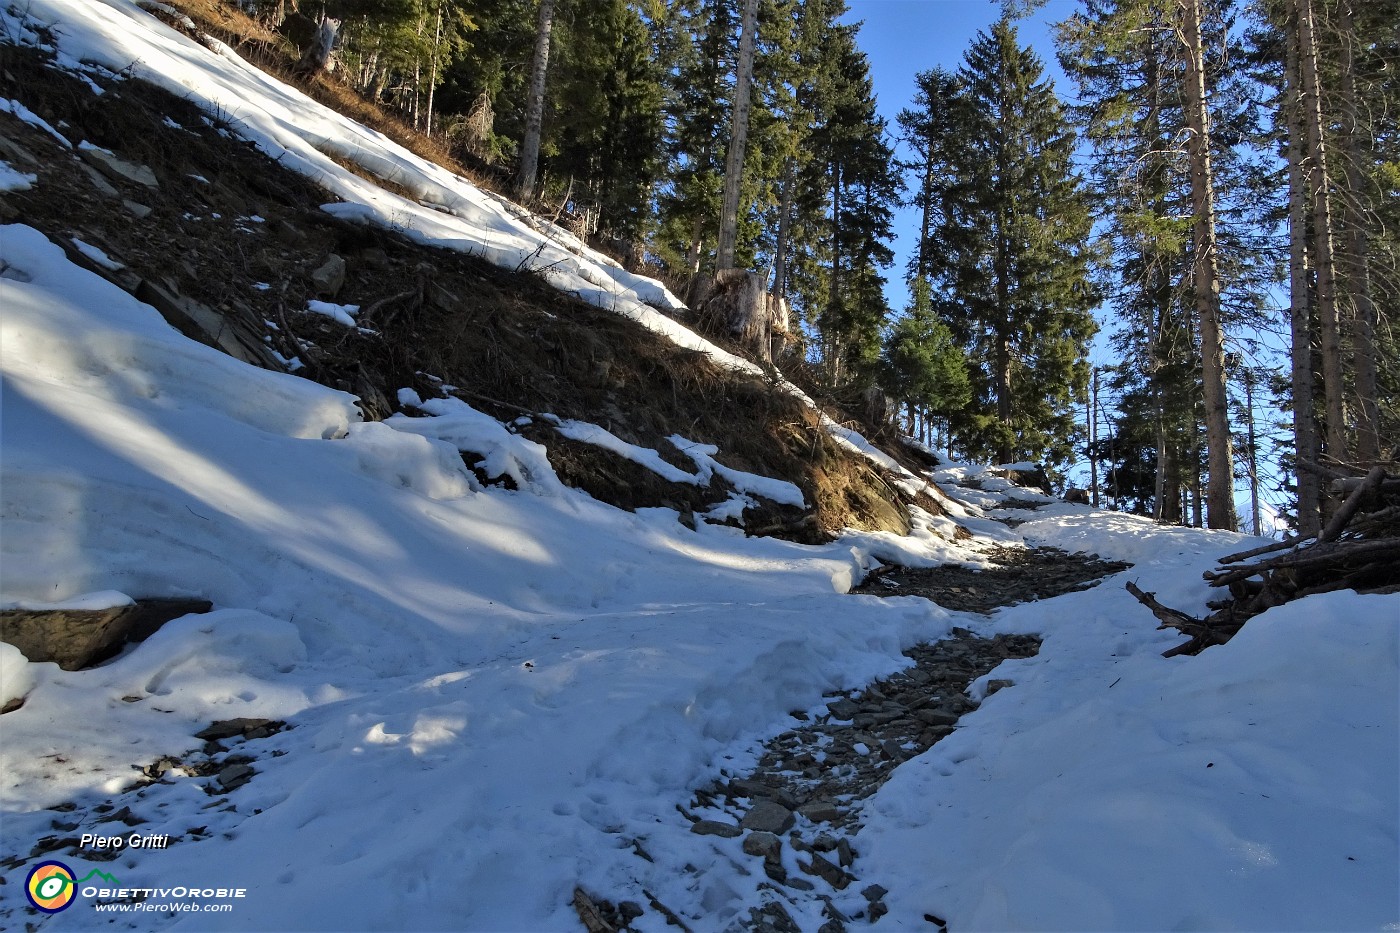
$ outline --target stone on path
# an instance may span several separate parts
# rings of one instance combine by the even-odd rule
[[[786,832],[794,825],[795,819],[792,812],[776,802],[760,798],[740,822],[742,829],[779,834]]]
[[[742,833],[740,827],[733,824],[712,820],[706,820],[702,819],[692,824],[690,828],[690,832],[701,835],[712,835],[727,838],[739,837]]]

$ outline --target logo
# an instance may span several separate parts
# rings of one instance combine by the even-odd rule
[[[44,861],[35,866],[29,873],[26,882],[26,894],[30,903],[40,911],[51,914],[60,912],[70,905],[76,894],[76,882],[74,872],[65,864],[58,861]]]
[[[74,873],[65,863],[53,860],[41,862],[29,871],[26,881],[26,895],[30,903],[40,911],[51,914],[57,913],[69,907],[77,892],[78,885],[85,883],[94,877],[99,877],[113,884],[118,884],[117,879],[111,875],[95,869],[82,879],[75,879]]]

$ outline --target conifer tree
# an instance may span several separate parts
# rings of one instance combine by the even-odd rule
[[[1090,280],[1089,217],[1086,193],[1072,165],[1074,137],[1037,56],[1019,45],[1014,25],[1004,18],[974,40],[958,76],[961,105],[947,105],[962,118],[946,130],[951,173],[944,211],[929,224],[937,249],[922,251],[935,285],[949,296],[950,327],[968,353],[974,403],[954,421],[954,431],[969,456],[991,456],[1003,461],[1037,457],[1058,465],[1072,458],[1076,402],[1082,402],[1087,388],[1087,343],[1096,328],[1090,310],[1097,299]]]

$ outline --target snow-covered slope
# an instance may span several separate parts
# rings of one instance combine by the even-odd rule
[[[177,335],[151,308],[72,264],[38,232],[19,223],[0,229],[0,603],[116,602],[131,596],[204,596],[216,611],[178,620],[106,665],[70,674],[0,644],[0,688],[25,704],[0,718],[0,924],[38,922],[21,893],[29,870],[48,857],[153,892],[134,913],[101,912],[88,894],[43,923],[53,928],[577,930],[573,887],[646,904],[648,891],[700,931],[726,928],[756,902],[740,840],[695,835],[674,807],[722,768],[741,768],[760,740],[791,726],[790,711],[820,709],[823,695],[906,666],[899,649],[959,627],[1044,634],[1042,653],[988,675],[1013,681],[865,802],[860,873],[889,889],[883,928],[929,929],[926,912],[963,929],[1397,929],[1398,598],[1334,593],[1265,613],[1232,642],[1195,658],[1161,658],[1173,642],[1113,579],[1094,590],[981,616],[947,612],[924,600],[847,596],[849,585],[877,560],[984,562],[986,545],[1048,544],[1136,562],[1126,576],[1184,611],[1204,611],[1200,572],[1243,539],[1051,504],[1013,532],[981,514],[1000,499],[993,482],[958,511],[979,539],[951,545],[922,517],[915,537],[855,533],[822,548],[754,538],[703,523],[691,532],[668,510],[623,513],[561,486],[528,443],[458,402],[420,418],[364,425],[348,395],[241,364]],[[124,3],[33,0],[29,14],[55,23],[65,55],[209,92],[289,159],[317,159],[309,139],[365,132],[299,113],[294,93],[170,31]],[[203,726],[240,716],[288,720],[291,730],[244,744],[253,779],[225,794],[214,776],[168,771],[164,782],[127,793],[138,767],[198,750]],[[494,248],[532,250],[528,229],[446,181],[428,192],[457,213],[421,216]],[[40,839],[136,833],[170,839],[161,849],[45,848]],[[583,254],[577,275],[626,305],[645,290]],[[457,450],[469,448],[519,475],[520,492],[478,485]],[[378,196],[343,179],[346,202],[370,213]],[[170,887],[244,890],[243,897],[171,896]],[[806,900],[793,914],[815,930],[821,901]],[[228,913],[184,913],[181,904],[231,903]],[[647,909],[636,928],[666,930],[661,913]],[[818,890],[846,904],[859,893]]]

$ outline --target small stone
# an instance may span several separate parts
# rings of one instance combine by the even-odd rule
[[[821,878],[837,890],[842,890],[849,884],[851,879],[841,868],[814,852],[809,863],[798,862],[799,868],[806,873]]]
[[[831,835],[826,833],[821,833],[812,842],[809,851],[814,850],[818,852],[829,852],[837,848],[839,844],[837,839]]]
[[[744,829],[779,834],[785,832],[794,825],[795,819],[791,811],[782,805],[768,799],[759,799],[739,823]]]
[[[807,803],[797,809],[799,813],[813,822],[833,822],[839,818],[840,813],[830,801],[824,800],[817,800]]]
[[[196,738],[211,741],[245,735],[249,732],[261,728],[265,728],[273,724],[274,720],[257,718],[238,717],[234,719],[215,721],[208,727],[195,734]]]
[[[933,709],[922,709],[914,711],[913,715],[923,723],[933,726],[948,726],[955,725],[959,719],[958,715],[945,710]]]
[[[712,835],[727,838],[733,838],[742,835],[740,827],[730,823],[703,819],[691,824],[690,832],[701,835]]]
[[[312,273],[311,278],[317,292],[321,296],[333,297],[337,294],[344,283],[346,272],[346,264],[344,259],[338,255],[332,253],[326,261]]]
[[[780,884],[788,884],[788,878],[786,869],[779,863],[765,860],[764,865],[764,871],[768,878]]]
[[[745,853],[754,856],[762,857],[766,860],[779,860],[781,855],[781,841],[777,835],[769,832],[751,832],[744,839],[742,848]]]
[[[884,887],[878,884],[873,884],[868,886],[861,891],[862,896],[868,901],[872,902],[880,900],[889,892]]]
[[[1002,689],[1013,685],[1014,681],[1003,679],[995,679],[987,681],[985,696],[989,697]]]
[[[238,763],[227,766],[219,772],[217,779],[224,790],[231,791],[249,782],[254,774],[254,769],[246,764]]]
[[[630,924],[631,921],[643,915],[644,910],[637,902],[628,900],[619,902],[617,906],[618,911],[623,919],[625,924]]]
[[[840,720],[851,720],[861,708],[848,698],[842,698],[827,704],[828,708],[833,718]]]
[[[159,188],[158,179],[149,167],[129,162],[118,157],[112,153],[94,146],[84,144],[78,151],[81,157],[112,181],[128,181],[151,188]]]
[[[120,192],[99,172],[90,166],[83,166],[87,174],[90,179],[99,192],[110,197],[120,197]]]
[[[146,205],[127,199],[123,199],[122,203],[125,209],[139,220],[143,220],[150,216],[153,212],[152,208]]]
[[[848,841],[843,838],[839,840],[836,848],[839,863],[843,868],[852,866],[854,859],[854,852]]]
[[[799,877],[790,877],[784,882],[787,886],[800,891],[809,892],[815,890],[815,885]]]

